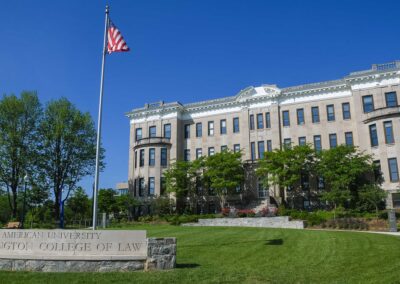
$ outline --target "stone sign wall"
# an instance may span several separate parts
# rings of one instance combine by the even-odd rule
[[[76,259],[83,260],[102,260],[117,259],[121,260],[128,259],[145,259],[147,256],[147,248],[146,231],[130,231],[126,230],[102,231],[68,230],[0,230],[0,258],[37,259],[67,259],[72,260]]]
[[[176,238],[168,238],[146,239],[146,231],[114,230],[100,230],[96,231],[80,230],[0,230],[0,270],[16,270],[64,272],[69,271],[127,271],[149,269],[170,269],[175,267],[176,261]]]

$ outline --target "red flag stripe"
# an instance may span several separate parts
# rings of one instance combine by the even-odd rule
[[[109,54],[113,52],[125,52],[130,50],[125,41],[122,35],[116,26],[110,20],[109,23],[107,35],[108,40],[107,49],[107,50]]]

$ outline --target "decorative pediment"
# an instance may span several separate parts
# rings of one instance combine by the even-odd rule
[[[236,96],[236,101],[243,102],[243,101],[247,101],[249,99],[261,97],[273,98],[281,93],[281,90],[275,85],[263,85],[260,87],[249,87],[239,92]]]
[[[280,89],[275,85],[262,85],[261,88],[263,88],[264,91],[266,96],[274,97],[280,94],[281,93],[281,89]]]
[[[254,87],[250,86],[245,89],[241,90],[236,96],[236,101],[243,102],[241,101],[245,101],[249,98],[253,96],[257,93]]]

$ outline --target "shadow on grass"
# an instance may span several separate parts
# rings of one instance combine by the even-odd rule
[[[178,269],[183,269],[192,268],[196,268],[200,266],[199,264],[192,263],[188,263],[178,264],[177,262],[176,267]]]
[[[284,241],[284,240],[280,238],[281,239],[274,239],[266,240],[264,244],[264,240],[259,239],[257,240],[249,240],[233,241],[221,243],[221,242],[210,244],[212,243],[206,242],[208,243],[194,244],[188,244],[180,245],[180,248],[184,248],[203,247],[211,248],[214,247],[218,248],[220,247],[235,246],[240,245],[255,244],[260,243],[258,244],[271,245],[283,245]]]
[[[283,239],[270,239],[272,240],[267,240],[266,245],[283,245]]]

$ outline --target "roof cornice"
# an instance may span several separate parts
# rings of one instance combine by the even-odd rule
[[[182,113],[192,113],[223,108],[239,106],[248,106],[252,103],[265,102],[269,101],[274,102],[279,101],[280,98],[295,97],[305,95],[337,92],[351,89],[352,84],[356,84],[360,82],[379,80],[380,78],[400,76],[400,60],[382,64],[374,64],[371,69],[362,71],[353,72],[341,79],[307,84],[280,89],[275,85],[263,85],[259,87],[255,87],[251,86],[244,89],[239,92],[234,96],[226,97],[203,101],[185,104],[177,102],[168,103],[160,102],[152,104],[146,104],[145,107],[134,109],[130,112],[126,113],[127,118],[135,118],[148,117],[152,115],[160,115],[175,112]]]

